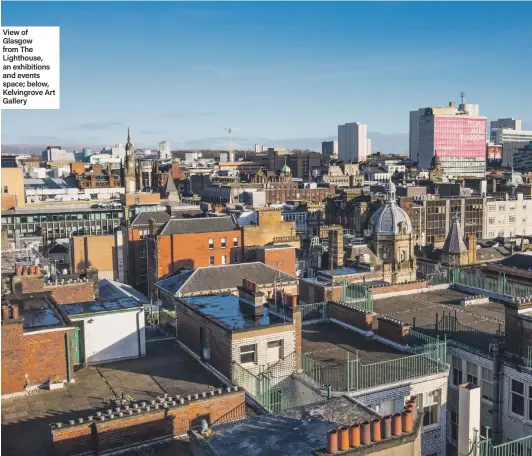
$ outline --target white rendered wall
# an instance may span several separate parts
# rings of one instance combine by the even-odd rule
[[[100,363],[119,359],[135,357],[139,357],[139,345],[137,327],[137,317],[139,322],[140,338],[141,356],[146,354],[145,336],[145,321],[143,308],[135,311],[117,312],[75,319],[71,318],[74,321],[84,320],[84,331],[85,351],[86,363],[91,364]],[[93,320],[91,324],[87,322]]]

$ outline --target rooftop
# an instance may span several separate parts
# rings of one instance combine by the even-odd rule
[[[275,415],[263,415],[218,425],[212,427],[213,433],[205,440],[217,456],[231,456],[238,454],[249,456],[270,456],[277,455],[308,456],[315,450],[325,446],[327,431],[337,427],[337,424],[317,419],[298,419]]]
[[[365,337],[353,331],[347,329],[332,322],[326,322],[302,326],[302,352],[309,357],[318,362],[322,365],[331,367],[345,364],[349,352],[350,359],[354,359],[358,350],[358,352],[361,364],[370,364],[404,357],[410,355],[383,343]]]
[[[347,267],[341,267],[331,270],[323,270],[319,271],[319,274],[323,275],[332,276],[338,276],[351,275],[360,273],[365,272],[369,272],[366,270],[360,270],[355,268]]]
[[[62,309],[70,316],[85,314],[91,314],[103,312],[120,311],[136,308],[143,306],[138,301],[130,297],[125,297],[110,301],[95,301],[76,303],[61,305]]]
[[[532,271],[532,253],[519,253],[511,256],[497,263],[503,266],[512,267],[523,270]]]
[[[75,205],[67,205],[53,206],[47,203],[46,205],[35,206],[31,207],[28,206],[24,207],[17,207],[7,210],[2,210],[2,216],[24,215],[41,214],[77,213],[94,212],[122,212],[123,208],[94,208],[87,204],[83,205],[79,204]]]
[[[458,320],[463,324],[471,328],[491,334],[495,334],[500,327],[504,330],[505,310],[504,305],[498,302],[464,307],[460,305],[460,300],[466,297],[471,298],[470,294],[451,289],[444,289],[430,292],[399,296],[395,296],[387,298],[374,300],[374,311],[381,315],[385,315],[412,325],[415,317],[415,326],[423,326],[435,324],[437,316],[441,318],[444,313],[452,313],[456,311]]]
[[[218,295],[189,297],[179,299],[189,306],[194,308],[203,315],[213,318],[227,328],[231,330],[243,330],[272,325],[277,325],[285,323],[283,319],[270,313],[267,307],[263,306],[263,314],[259,316],[250,315],[241,307],[238,296],[230,294],[222,294]]]
[[[99,294],[101,299],[109,301],[118,299],[126,297],[130,297],[136,300],[141,304],[149,302],[149,299],[143,294],[134,288],[129,285],[122,283],[106,279],[104,279],[99,281]]]
[[[167,340],[147,343],[147,355],[141,358],[110,363],[100,366],[91,366],[83,368],[75,373],[76,382],[54,391],[38,390],[33,394],[2,400],[2,454],[13,456],[38,456],[51,454],[51,436],[49,423],[85,417],[105,407],[105,401],[109,398],[123,395],[131,395],[137,401],[154,399],[166,393],[173,396],[200,393],[212,387],[221,387],[220,381],[209,373],[173,341]],[[136,454],[132,449],[130,454]]]
[[[254,262],[252,263],[244,263],[216,266],[202,267],[163,279],[156,283],[157,287],[175,296],[184,296],[202,293],[208,293],[236,291],[237,287],[242,285],[242,279],[245,278],[254,281],[259,285],[267,284],[271,284],[276,281],[281,283],[288,282],[297,281],[297,278],[273,268],[260,262]]]
[[[279,413],[286,417],[304,420],[313,419],[320,419],[326,421],[341,423],[345,422],[352,423],[360,421],[369,420],[377,415],[365,409],[357,402],[348,396],[340,396],[332,399],[328,399],[306,405],[295,407]]]
[[[231,231],[235,229],[232,217],[224,216],[222,217],[194,218],[188,219],[171,219],[165,224],[160,233],[161,235],[182,234],[202,233],[219,232]]]
[[[156,225],[161,225],[165,223],[170,219],[170,215],[165,211],[145,211],[139,213],[132,221],[129,225],[133,227],[136,226],[148,226],[150,219],[153,219]]]
[[[24,317],[23,324],[23,328],[27,331],[49,329],[59,327],[67,326],[67,323],[48,300],[49,295],[45,293],[36,294],[29,297],[25,297],[22,299],[9,299],[9,303],[15,305],[19,305],[19,312],[20,316]]]

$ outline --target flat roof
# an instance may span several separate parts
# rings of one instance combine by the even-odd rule
[[[24,317],[23,324],[23,330],[37,330],[50,329],[56,327],[66,326],[66,324],[62,317],[48,300],[48,294],[36,294],[30,297],[25,297],[21,299],[8,299],[9,303],[19,306],[19,315]]]
[[[85,418],[108,408],[105,401],[114,396],[131,395],[135,401],[152,400],[166,393],[171,396],[201,393],[210,389],[224,386],[222,382],[202,366],[174,340],[152,341],[146,345],[146,357],[111,362],[97,366],[88,366],[75,372],[76,382],[67,384],[60,390],[36,390],[30,396],[25,395],[2,400],[2,452],[12,456],[43,455],[51,455],[52,439],[49,424],[59,422],[68,423],[69,419]],[[131,455],[149,454],[155,456],[160,454],[185,456],[181,451],[160,453],[150,447],[142,450],[138,449],[123,453]]]
[[[415,319],[415,326],[435,325],[437,315],[440,320],[444,313],[449,314],[455,312],[459,322],[471,328],[491,334],[495,334],[500,327],[504,330],[505,314],[505,304],[494,301],[487,304],[464,306],[459,305],[462,298],[470,298],[471,294],[464,293],[450,288],[421,293],[378,299],[374,299],[374,312],[380,315],[385,315],[412,325]]]
[[[367,338],[360,334],[345,328],[332,322],[323,322],[323,323],[302,326],[302,352],[309,357],[317,361],[324,366],[332,367],[346,364],[348,353],[351,360],[353,360],[357,351],[360,359],[361,364],[370,364],[405,357],[411,354],[402,352],[390,346],[372,339]]]
[[[355,268],[345,267],[341,267],[336,269],[330,270],[322,270],[317,272],[317,274],[319,274],[331,276],[336,276],[351,275],[361,273],[367,273],[371,271],[365,270],[360,270]]]
[[[180,298],[180,300],[204,315],[214,319],[230,330],[242,330],[254,328],[265,327],[271,325],[283,324],[285,320],[270,313],[267,307],[263,305],[263,314],[259,316],[255,316],[247,313],[241,306],[238,296],[230,294],[220,294],[220,295],[188,297],[186,298]]]
[[[84,314],[89,314],[114,311],[121,311],[143,306],[137,300],[130,297],[126,297],[108,301],[93,301],[69,304],[65,304],[61,306],[67,314],[67,315],[72,316]]]
[[[313,450],[318,450],[326,446],[327,436],[327,430],[337,428],[338,424],[317,419],[309,419],[305,420],[276,415],[267,414],[232,422],[212,426],[213,434],[205,439],[210,448],[219,456],[233,456],[237,454],[249,456],[269,456],[278,455],[307,456],[311,454]]]
[[[264,250],[279,249],[283,249],[290,248],[290,249],[294,248],[293,246],[289,245],[264,245],[266,246],[261,246],[260,249]]]
[[[87,205],[66,206],[56,207],[48,205],[49,206],[35,207],[18,207],[7,210],[2,210],[1,215],[6,216],[24,215],[48,213],[61,213],[84,212],[121,212],[124,208],[93,208]]]

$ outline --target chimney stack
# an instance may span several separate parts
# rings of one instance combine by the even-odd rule
[[[238,287],[239,295],[239,302],[242,309],[243,310],[256,316],[259,316],[263,314],[263,306],[265,299],[265,294],[257,290],[257,282],[244,278],[242,286]]]
[[[459,386],[459,399],[458,436],[458,455],[468,455],[471,450],[472,442],[477,438],[480,431],[481,388],[473,383],[467,383]]]

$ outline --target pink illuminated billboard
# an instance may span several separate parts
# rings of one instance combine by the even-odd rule
[[[440,158],[486,158],[486,134],[487,118],[459,116],[436,116],[434,119],[434,151]]]

